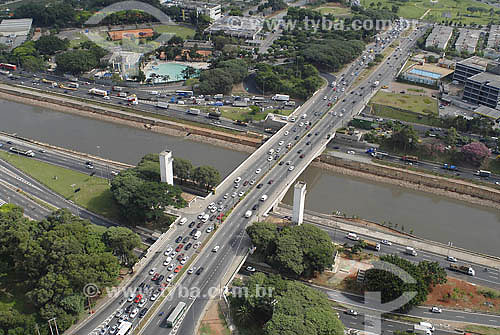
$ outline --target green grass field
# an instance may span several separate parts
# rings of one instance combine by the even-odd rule
[[[379,91],[372,99],[370,102],[373,103],[392,107],[409,111],[417,114],[426,115],[438,115],[438,107],[437,100],[432,98],[413,95],[408,95],[404,94]]]
[[[52,190],[56,192],[65,198],[72,201],[93,212],[113,220],[117,220],[119,216],[118,208],[112,196],[109,185],[107,180],[99,177],[89,175],[46,163],[33,159],[8,153],[1,151],[0,157],[31,176]],[[76,188],[80,188],[80,192],[74,193]],[[57,179],[53,178],[57,175]]]
[[[326,15],[330,14],[334,16],[346,16],[351,14],[351,12],[350,8],[335,6],[328,6],[324,7],[320,7],[315,9],[315,10],[320,12],[322,15]]]
[[[437,0],[433,2],[429,0],[410,0],[406,2],[397,0],[361,0],[362,5],[369,8],[371,3],[375,3],[373,8],[378,8],[376,3],[381,3],[380,8],[387,7],[390,11],[393,5],[399,6],[398,15],[411,19],[418,19],[430,9],[429,13],[425,14],[425,19],[436,22],[440,22],[444,20],[451,20],[465,24],[469,24],[474,23],[483,25],[487,24],[491,21],[499,21],[500,15],[494,13],[490,16],[489,10],[497,11],[498,8],[472,0]],[[485,12],[471,12],[467,11],[467,7],[477,7],[484,8]],[[449,13],[451,17],[449,18],[442,15]]]
[[[195,33],[195,32],[194,28],[178,25],[163,25],[159,26],[155,26],[153,30],[159,33],[168,33],[177,35],[183,38],[184,39],[189,39],[193,37]]]

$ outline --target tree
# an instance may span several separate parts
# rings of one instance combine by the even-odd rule
[[[272,256],[275,252],[276,247],[275,243],[277,239],[278,233],[275,225],[270,223],[264,222],[255,222],[250,226],[245,229],[250,238],[258,253],[262,255],[267,258]]]
[[[411,125],[404,125],[399,128],[394,130],[392,136],[385,140],[387,144],[392,146],[396,149],[399,149],[405,151],[411,150],[415,148],[417,144],[419,139],[418,135],[414,129]]]
[[[448,132],[446,138],[446,142],[448,145],[455,146],[457,142],[458,136],[458,134],[455,128],[453,127],[452,127],[448,129]]]
[[[461,148],[461,152],[462,160],[473,165],[474,166],[478,167],[482,164],[484,160],[490,156],[490,151],[483,143],[477,142],[472,142],[472,143],[465,145]]]
[[[141,245],[141,241],[140,237],[129,229],[124,227],[110,227],[103,236],[104,240],[106,244],[113,252],[113,254],[119,258],[122,264],[132,266],[137,261],[137,257],[134,253],[134,249],[139,247]]]
[[[200,186],[204,186],[208,190],[209,190],[216,186],[220,181],[220,175],[218,171],[214,168],[209,166],[201,166],[194,169],[192,173],[192,179],[197,182]]]
[[[139,70],[137,75],[136,77],[137,81],[141,83],[145,81],[146,80],[146,76],[144,72],[141,70]]]
[[[190,66],[188,66],[182,70],[181,73],[184,79],[186,79],[186,80],[193,77],[194,76],[199,72],[194,68]]]
[[[201,73],[200,78],[199,90],[203,94],[217,94],[222,93],[226,94],[230,92],[233,84],[231,76],[227,75],[225,71],[221,69],[210,69],[212,70],[207,70]]]
[[[173,172],[175,176],[181,180],[181,182],[185,182],[187,180],[191,178],[191,172],[193,168],[192,163],[189,161],[185,159],[175,157],[173,163]]]
[[[87,50],[70,50],[56,56],[57,71],[64,73],[70,73],[74,75],[78,75],[82,73],[87,72],[95,68],[99,63],[95,56],[91,51]]]
[[[61,39],[54,35],[45,35],[40,37],[36,42],[35,40],[35,46],[39,53],[45,55],[53,55],[58,52],[67,50],[70,44],[68,39]]]

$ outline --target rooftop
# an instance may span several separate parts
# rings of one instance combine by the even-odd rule
[[[482,72],[471,77],[468,79],[484,84],[488,84],[489,86],[493,86],[499,88],[500,88],[500,76],[498,75],[487,72]]]
[[[229,34],[233,35],[244,36],[255,35],[261,30],[263,26],[263,22],[261,19],[249,17],[225,16],[215,21],[207,30],[209,32],[219,31],[223,31]]]
[[[479,115],[482,116],[490,118],[496,120],[500,119],[500,110],[495,109],[482,105],[475,109],[474,113]]]
[[[482,71],[486,71],[486,69],[489,63],[495,63],[490,60],[476,56],[473,56],[456,63],[468,66]]]
[[[0,34],[4,35],[8,34],[23,35],[28,35],[31,28],[32,22],[33,20],[30,18],[26,19],[3,19],[0,24]]]

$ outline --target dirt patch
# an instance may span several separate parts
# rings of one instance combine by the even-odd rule
[[[209,305],[208,309],[203,318],[201,322],[198,330],[197,335],[229,335],[230,331],[227,326],[222,313],[220,306],[220,301],[214,300]]]
[[[453,277],[448,277],[448,283],[441,285],[437,285],[428,296],[425,305],[432,306],[441,306],[448,309],[453,309],[468,310],[500,314],[500,291],[496,291],[491,289],[471,284]]]
[[[438,91],[433,89],[422,87],[394,81],[389,84],[387,89],[385,90],[388,92],[396,93],[400,93],[402,91],[406,92],[405,93],[405,94],[422,96],[432,97],[433,94],[436,95],[439,93]]]

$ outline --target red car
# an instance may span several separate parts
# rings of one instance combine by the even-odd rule
[[[174,273],[178,273],[183,267],[182,265],[178,265],[174,270]]]
[[[178,255],[176,259],[178,260],[176,261],[180,261],[184,256],[184,253],[182,253]]]
[[[247,186],[249,182],[248,181],[247,179],[243,184],[243,186]]]
[[[270,185],[275,181],[272,179],[268,181],[269,186]]]
[[[217,217],[217,220],[220,220],[218,221],[222,220],[222,219],[224,215],[224,213],[220,213]]]
[[[158,279],[159,275],[159,273],[155,273],[151,280],[154,281],[156,281]]]
[[[139,303],[141,301],[142,297],[141,293],[140,295],[139,293],[134,300],[135,303]]]
[[[305,157],[304,154],[302,154],[299,156],[301,159]]]
[[[184,246],[184,244],[180,243],[175,250],[177,252],[179,252]]]

